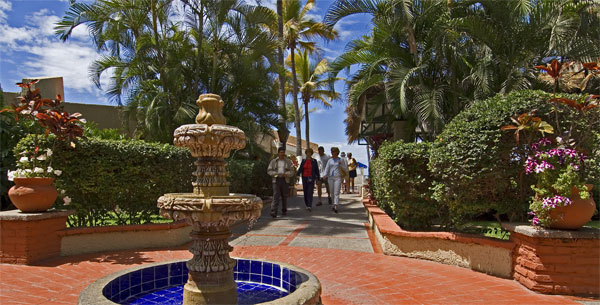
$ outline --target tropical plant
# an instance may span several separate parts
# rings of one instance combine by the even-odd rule
[[[483,213],[489,213],[496,216],[498,220],[521,221],[526,220],[530,197],[535,193],[529,186],[535,183],[535,177],[524,174],[523,165],[530,154],[529,143],[537,142],[540,136],[539,130],[522,128],[519,145],[515,146],[514,134],[510,132],[502,132],[499,127],[510,124],[515,115],[537,109],[535,116],[553,125],[554,110],[557,109],[560,124],[567,125],[574,121],[575,126],[573,130],[579,132],[587,128],[596,135],[599,125],[588,125],[586,121],[578,120],[578,116],[565,105],[547,102],[553,95],[547,92],[526,90],[512,92],[506,95],[499,94],[492,98],[474,103],[454,118],[446,127],[433,144],[429,165],[431,171],[435,178],[434,185],[434,199],[448,207],[453,223],[459,223]],[[582,151],[595,150],[599,144],[596,137],[582,145]],[[585,178],[592,183],[597,183],[597,179],[584,172]],[[578,99],[575,95],[559,94],[560,98]],[[588,153],[591,162],[597,162],[594,155]],[[597,116],[600,112],[589,113]],[[555,125],[552,130],[557,130]]]
[[[78,113],[70,114],[62,109],[60,94],[53,100],[41,97],[39,88],[32,90],[32,88],[39,80],[31,80],[33,81],[16,84],[20,87],[27,90],[25,96],[18,97],[18,102],[11,104],[9,108],[3,108],[0,112],[13,112],[15,121],[23,120],[32,122],[34,132],[35,146],[27,150],[14,150],[14,156],[19,158],[16,164],[18,168],[14,171],[8,171],[7,175],[11,181],[15,178],[30,177],[51,177],[58,176],[63,172],[52,168],[52,158],[53,150],[59,142],[64,142],[69,143],[71,147],[75,146],[73,141],[78,138],[83,136],[83,127],[84,119],[79,119],[82,115]],[[47,137],[52,133],[52,148],[41,149],[40,145],[42,132]]]
[[[559,1],[509,0],[505,1],[485,0],[476,2],[454,1],[338,0],[331,5],[325,17],[325,23],[333,25],[346,16],[362,13],[372,15],[373,30],[369,34],[350,43],[345,53],[338,57],[331,65],[334,75],[355,65],[359,67],[347,83],[348,114],[347,133],[350,142],[358,140],[360,121],[367,102],[377,107],[385,107],[394,116],[387,121],[414,118],[431,140],[448,122],[475,99],[484,99],[499,93],[506,94],[514,90],[529,88],[551,89],[533,74],[534,66],[550,58],[588,62],[598,57],[600,18],[598,12],[600,5],[593,1]],[[598,85],[588,85],[585,90],[592,90]],[[371,113],[365,113],[367,120],[372,120]]]
[[[326,40],[334,40],[337,36],[337,32],[331,27],[323,23],[316,21],[309,16],[309,11],[313,9],[315,4],[315,0],[308,0],[302,8],[299,0],[283,0],[283,15],[284,39],[286,48],[290,50],[290,62],[292,78],[292,92],[295,117],[294,123],[296,131],[296,155],[301,156],[302,154],[301,130],[300,125],[298,97],[298,84],[296,68],[296,49],[299,47],[312,53],[316,47],[316,43],[309,39],[318,38],[322,38]]]
[[[323,107],[330,108],[331,106],[330,102],[337,99],[340,95],[334,90],[329,90],[331,83],[342,78],[327,78],[329,69],[327,60],[319,58],[315,61],[311,60],[308,50],[298,50],[296,56],[296,69],[298,83],[300,87],[299,89],[304,107],[305,135],[305,140],[310,144],[309,112],[309,103],[312,101],[320,101]],[[291,67],[291,56],[288,56],[286,63]]]
[[[279,118],[278,135],[280,146],[285,148],[289,134],[287,126],[288,117],[286,112],[285,91],[286,78],[285,71],[281,69],[278,74],[278,80],[279,110]],[[277,12],[277,36],[278,40],[277,53],[277,64],[282,68],[284,67],[284,53],[283,40],[284,36],[283,21],[283,0],[276,0]]]
[[[261,130],[268,130],[277,123],[274,116],[277,97],[273,72],[277,70],[273,58],[277,43],[274,34],[264,30],[276,20],[273,12],[263,7],[244,4],[239,1],[195,0],[185,0],[182,7],[170,0],[142,0],[132,1],[100,0],[91,4],[75,2],[56,27],[60,39],[67,40],[76,26],[86,25],[97,47],[105,55],[90,66],[90,73],[98,86],[101,75],[111,73],[111,81],[106,91],[112,101],[118,104],[125,103],[126,113],[137,120],[138,137],[152,141],[171,142],[173,130],[183,124],[193,123],[197,109],[195,101],[199,94],[210,92],[219,94],[226,103],[224,113],[229,119],[229,124],[237,126],[248,132],[256,129],[247,122],[259,125]],[[177,19],[176,9],[183,9],[184,21]]]

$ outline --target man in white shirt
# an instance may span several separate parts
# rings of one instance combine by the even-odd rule
[[[320,177],[325,177],[324,172],[327,163],[330,157],[324,153],[324,146],[319,146],[318,149],[317,163],[318,163],[320,173]],[[328,180],[326,178],[322,178],[317,181],[317,187],[318,201],[316,205],[318,206],[322,205],[321,199],[322,195],[322,185],[325,184],[326,189],[328,198],[328,202],[331,206],[332,201],[329,190]]]
[[[278,150],[278,157],[272,160],[271,161],[266,172],[272,177],[273,189],[273,199],[271,205],[271,217],[276,218],[280,200],[282,204],[282,215],[285,216],[287,212],[287,199],[289,179],[294,175],[295,169],[290,159],[287,158],[285,154],[285,148],[281,147]]]

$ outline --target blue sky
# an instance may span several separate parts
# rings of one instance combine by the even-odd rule
[[[15,92],[20,90],[14,85],[22,79],[49,76],[63,76],[66,102],[101,104],[110,105],[102,90],[93,85],[88,76],[88,68],[93,61],[99,57],[85,28],[81,27],[76,28],[68,42],[62,42],[54,36],[54,24],[60,20],[69,7],[69,0],[0,0],[0,85],[4,91]],[[311,134],[311,141],[325,146],[327,152],[331,146],[338,146],[343,151],[351,151],[359,162],[367,163],[366,146],[346,145],[345,126],[345,103],[343,99],[328,109],[320,109],[310,114]],[[342,19],[335,27],[339,34],[339,40],[327,43],[319,42],[324,57],[330,61],[334,60],[336,56],[342,53],[347,43],[367,33],[370,27],[368,15],[356,15]],[[324,0],[316,0],[316,7],[309,13],[319,22],[332,2]],[[261,4],[275,9],[275,0],[261,0]],[[344,87],[341,83],[335,87],[345,97]],[[101,83],[107,84],[107,77],[103,76]],[[311,103],[310,108],[320,105]],[[304,127],[302,127],[302,137],[304,138]],[[292,126],[291,134],[296,135]]]

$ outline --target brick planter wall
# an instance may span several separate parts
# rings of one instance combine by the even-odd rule
[[[367,211],[369,222],[380,244],[384,254],[431,260],[441,263],[467,268],[507,279],[512,277],[513,256],[512,252],[515,245],[512,241],[506,241],[469,234],[465,234],[446,232],[416,232],[403,230],[383,211],[368,199],[363,199],[363,203]]]
[[[513,254],[514,269],[513,278],[529,289],[542,293],[551,294],[584,295],[589,296],[600,296],[600,230],[591,228],[583,228],[577,231],[553,230],[536,228],[526,225],[509,225],[505,227],[511,231],[511,238],[517,245]]]
[[[0,263],[23,264],[30,264],[37,261],[57,256],[60,254],[61,246],[61,238],[57,232],[66,229],[66,218],[73,212],[69,211],[54,211],[39,213],[23,213],[18,210],[0,212]]]

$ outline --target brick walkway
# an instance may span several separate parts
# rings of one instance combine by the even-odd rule
[[[326,205],[309,214],[303,209],[298,201],[292,202],[286,218],[263,217],[250,233],[241,233],[239,228],[234,229],[232,257],[264,258],[293,264],[308,270],[318,277],[323,287],[322,298],[324,304],[572,304],[583,300],[570,297],[541,295],[531,292],[513,280],[502,279],[466,269],[422,260],[385,256],[372,247],[372,236],[365,228],[366,217],[353,207],[355,203],[360,204],[357,197],[346,196],[340,214],[332,214]],[[88,285],[98,278],[135,265],[192,257],[184,246],[178,249],[153,251],[146,250],[84,255],[58,258],[33,266],[0,264],[0,304],[76,304],[79,293]],[[349,250],[351,244],[357,244],[357,250]]]

